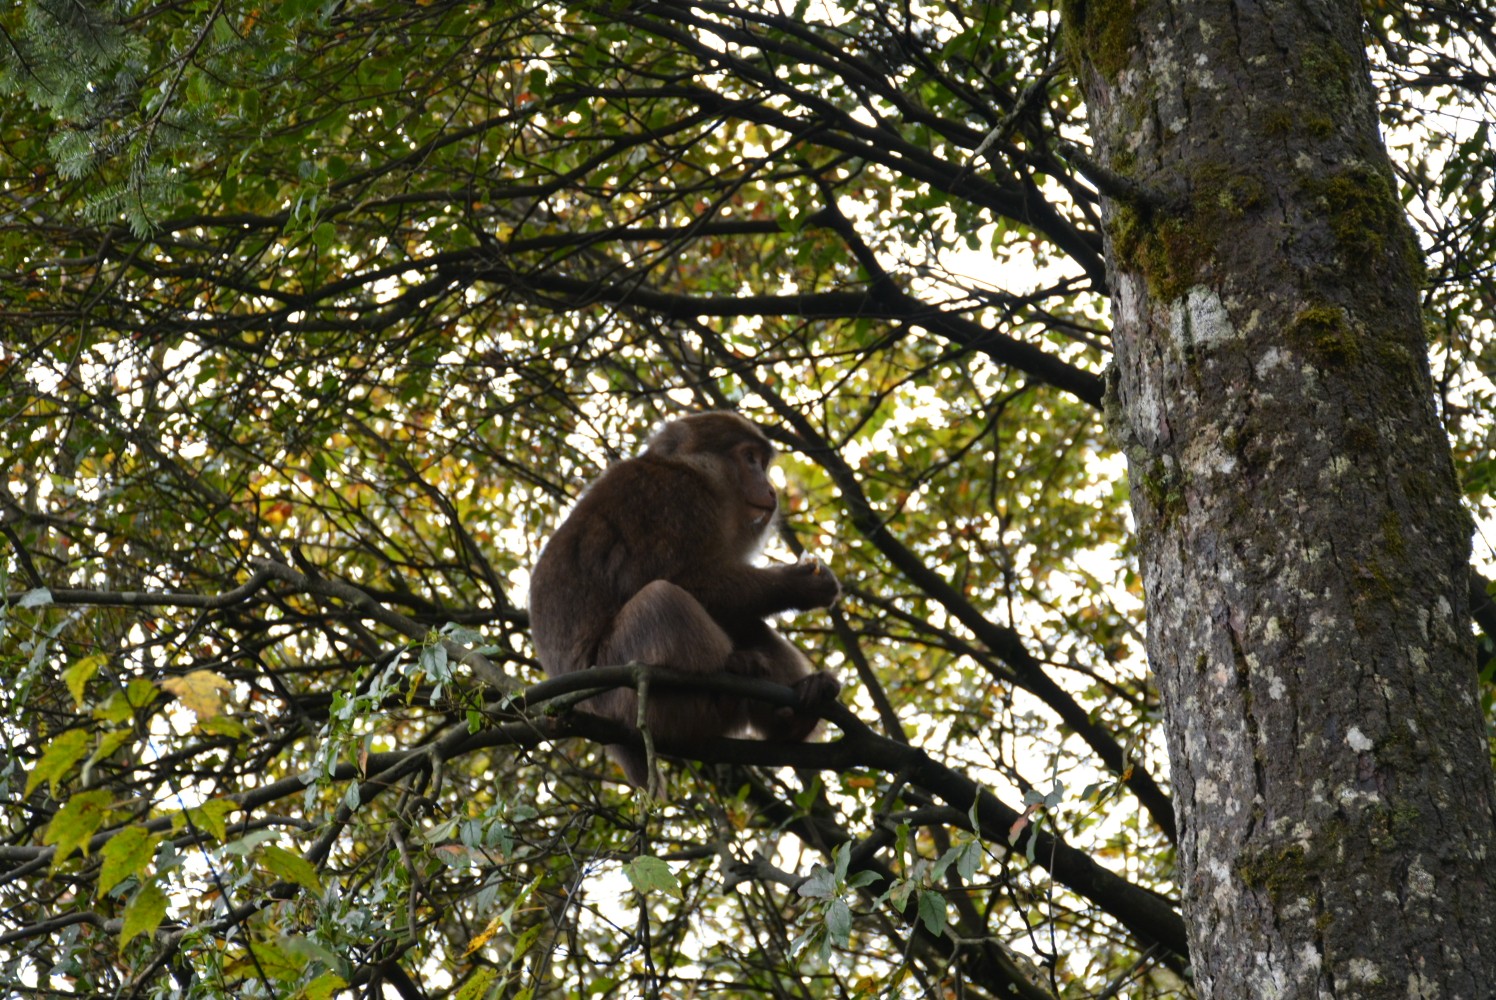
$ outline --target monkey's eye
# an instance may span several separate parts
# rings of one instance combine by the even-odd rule
[[[764,450],[751,444],[743,444],[739,450],[739,455],[742,460],[761,469],[766,470],[769,464],[769,456]]]

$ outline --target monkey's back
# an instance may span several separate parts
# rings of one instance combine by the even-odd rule
[[[690,464],[644,454],[612,465],[586,492],[544,548],[531,575],[530,602],[531,632],[541,664],[552,677],[593,666],[599,644],[621,608],[641,589],[654,580],[676,580],[702,561],[718,558],[724,546],[722,501],[707,478]]]

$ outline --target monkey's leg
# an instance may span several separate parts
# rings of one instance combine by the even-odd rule
[[[739,647],[728,662],[728,669],[733,673],[770,680],[794,688],[801,699],[797,710],[773,706],[761,702],[750,702],[747,708],[748,722],[764,739],[797,743],[806,739],[818,730],[820,710],[836,698],[841,685],[830,673],[813,670],[809,661],[801,651],[765,623],[755,630],[750,642]]]
[[[730,639],[689,592],[665,581],[653,581],[638,592],[615,617],[612,628],[599,647],[598,665],[618,665],[634,662],[663,666],[684,672],[706,674],[722,672],[734,650]],[[655,741],[687,747],[718,737],[741,732],[747,725],[747,714],[740,698],[671,692],[652,687],[648,697],[648,724]],[[633,725],[637,718],[637,699],[633,690],[619,689],[598,699],[597,711]],[[643,786],[649,777],[643,751],[617,744],[608,749],[635,785]]]

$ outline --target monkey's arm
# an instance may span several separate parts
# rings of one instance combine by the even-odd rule
[[[836,577],[828,568],[816,561],[806,561],[794,565],[762,567],[735,565],[696,568],[680,574],[673,581],[693,595],[714,618],[723,621],[739,618],[762,618],[787,611],[830,607],[839,596],[840,588]]]

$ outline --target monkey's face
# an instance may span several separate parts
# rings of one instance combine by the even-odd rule
[[[744,442],[719,455],[718,460],[722,468],[722,483],[727,486],[728,501],[734,513],[727,523],[734,525],[735,536],[730,543],[738,558],[749,559],[761,548],[765,537],[773,524],[778,507],[777,495],[767,475],[770,460],[768,452],[761,446],[751,442]]]
[[[750,524],[759,531],[767,528],[777,511],[777,495],[766,473],[772,457],[759,442],[748,441],[735,446],[729,454],[731,473],[737,484],[737,492],[748,512]]]

